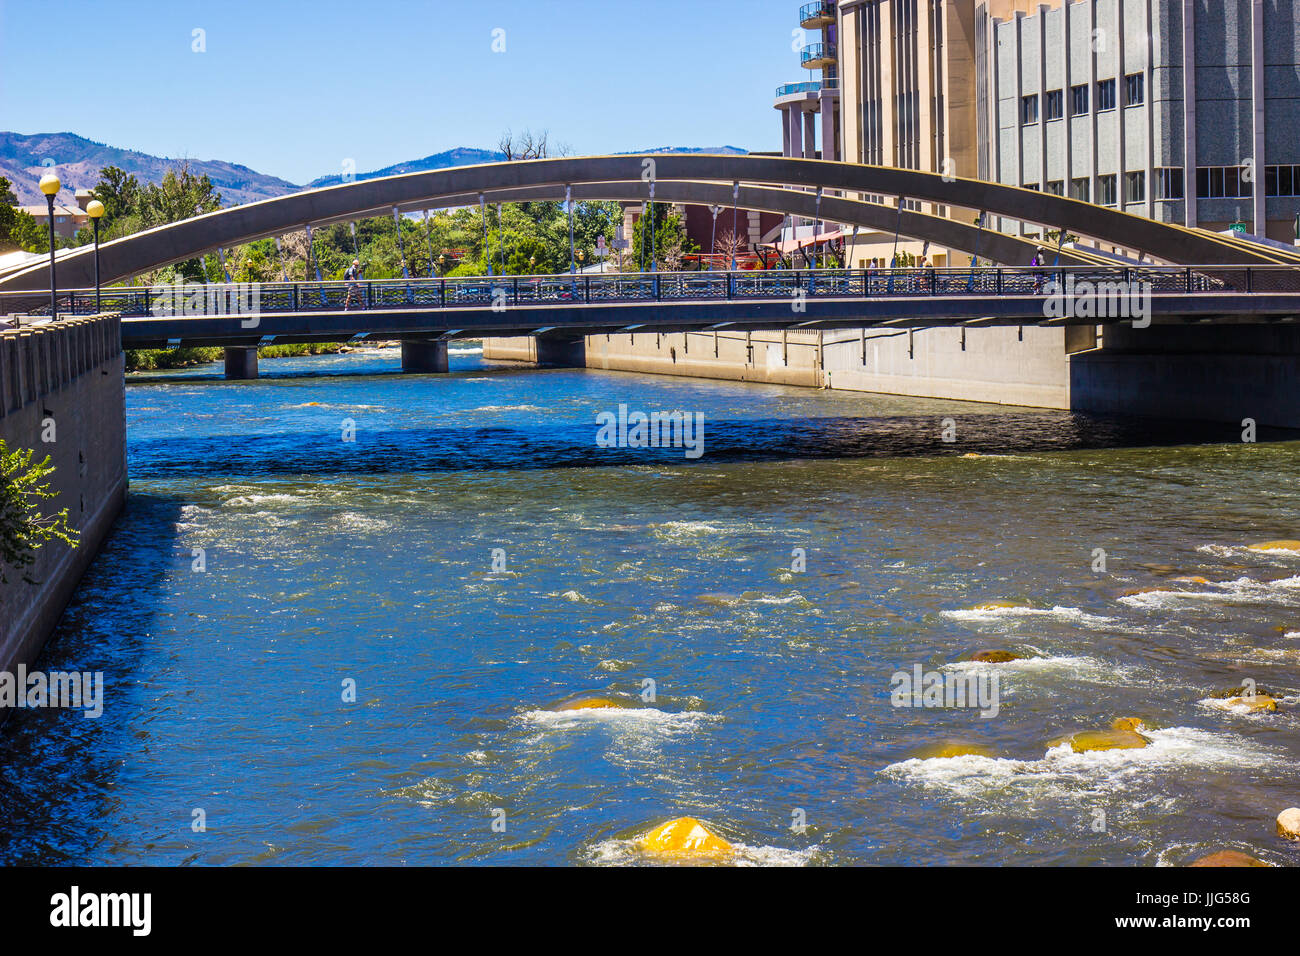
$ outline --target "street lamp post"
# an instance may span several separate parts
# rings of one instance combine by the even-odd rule
[[[61,187],[61,182],[56,174],[51,172],[46,174],[39,180],[38,188],[46,196],[48,211],[50,279],[51,301],[51,321],[57,320],[57,303],[55,257],[55,238],[54,205],[55,197]]]
[[[94,236],[94,268],[95,282],[96,314],[101,313],[101,292],[99,260],[99,222],[105,211],[104,205],[98,200],[92,200],[87,204],[86,211],[92,223]]]

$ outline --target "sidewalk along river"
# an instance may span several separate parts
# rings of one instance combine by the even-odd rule
[[[104,712],[21,709],[0,738],[0,858],[4,863],[181,864],[651,863],[636,838],[670,818],[693,817],[732,846],[718,861],[759,864],[1180,864],[1217,849],[1238,849],[1272,863],[1296,862],[1297,853],[1273,836],[1273,820],[1300,786],[1300,551],[1261,542],[1300,538],[1300,443],[1241,444],[1239,428],[1089,419],[1051,411],[583,370],[492,367],[461,343],[446,376],[402,376],[395,350],[266,362],[260,381],[224,382],[216,366],[133,377],[128,387],[130,505],[38,665],[45,671],[103,671]],[[703,414],[703,455],[672,448],[600,447],[597,415],[630,411]],[[994,691],[992,708],[899,692],[899,674]],[[1078,752],[1062,737],[1109,728],[1117,718],[1140,718],[1140,747]],[[1274,711],[1215,698],[1246,681],[1270,692]],[[582,695],[623,706],[557,710]],[[972,662],[980,651],[1006,651],[1004,663]]]

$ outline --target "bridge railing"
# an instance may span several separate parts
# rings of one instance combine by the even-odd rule
[[[692,272],[575,274],[239,284],[201,284],[103,288],[101,295],[102,309],[130,318],[152,316],[331,311],[350,309],[425,309],[652,302],[844,298],[1081,295],[1104,283],[1103,293],[1119,291],[1182,294],[1300,293],[1300,266],[1101,266],[778,270]],[[0,294],[0,315],[13,311],[39,314],[49,312],[48,295],[36,291]],[[95,292],[87,288],[59,292],[59,313],[81,315],[95,312]]]

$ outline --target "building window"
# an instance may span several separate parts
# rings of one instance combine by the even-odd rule
[[[1040,191],[1040,185],[1037,183],[1027,183],[1023,185],[1023,188],[1035,191]]]
[[[1155,171],[1155,200],[1181,200],[1185,198],[1184,187],[1184,170],[1180,168],[1160,168]]]
[[[1058,196],[1064,196],[1064,181],[1060,180],[1055,181],[1049,181],[1046,185],[1046,192],[1051,195]]]
[[[1062,90],[1054,90],[1046,93],[1044,97],[1044,117],[1046,121],[1057,120],[1062,118],[1064,114],[1064,95]]]
[[[1265,180],[1266,196],[1281,197],[1291,197],[1300,196],[1300,166],[1289,165],[1267,166],[1265,172]]]
[[[1087,177],[1071,179],[1070,188],[1070,198],[1086,202],[1090,202],[1090,181]]]
[[[1071,116],[1077,116],[1089,113],[1089,87],[1085,84],[1071,87]]]
[[[1117,202],[1117,175],[1111,174],[1097,177],[1097,204],[1104,206],[1114,206]]]
[[[1097,82],[1097,107],[1098,111],[1114,110],[1116,106],[1116,84],[1114,78]]]
[[[1243,167],[1235,166],[1227,167],[1199,167],[1197,171],[1197,197],[1205,199],[1222,198],[1248,198],[1253,195],[1252,184],[1243,174]]]
[[[1141,72],[1125,76],[1125,106],[1134,106],[1143,104],[1145,99],[1144,76]]]
[[[1022,96],[1021,115],[1021,119],[1022,125],[1032,125],[1037,124],[1039,117],[1039,99],[1037,94]]]
[[[1141,203],[1146,201],[1146,183],[1144,171],[1125,172],[1125,203]]]

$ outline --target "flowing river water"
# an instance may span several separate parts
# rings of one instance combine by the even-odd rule
[[[1250,550],[1262,540],[1300,538],[1300,441],[1241,442],[1239,428],[1096,420],[1050,411],[582,370],[529,370],[488,365],[470,346],[455,346],[449,376],[401,376],[395,350],[265,362],[261,381],[225,383],[215,367],[133,377],[127,391],[131,502],[43,655],[41,669],[104,672],[104,713],[19,710],[0,733],[0,860],[8,864],[596,864],[640,861],[633,837],[669,817],[696,816],[738,846],[735,862],[762,864],[1176,864],[1228,847],[1283,865],[1300,859],[1271,833],[1277,812],[1300,801],[1300,552]],[[597,448],[595,416],[619,408],[704,413],[704,456],[690,461],[680,449]],[[970,707],[895,707],[896,673],[998,674],[996,715]],[[1077,754],[1053,740],[1139,716],[1149,747]],[[1209,698],[1249,679],[1278,696],[1277,713],[1248,715]],[[555,711],[577,693],[623,699],[626,709]],[[922,760],[926,747],[951,740],[980,745],[987,753]],[[993,648],[1022,655],[1006,664],[970,664],[971,653]]]

